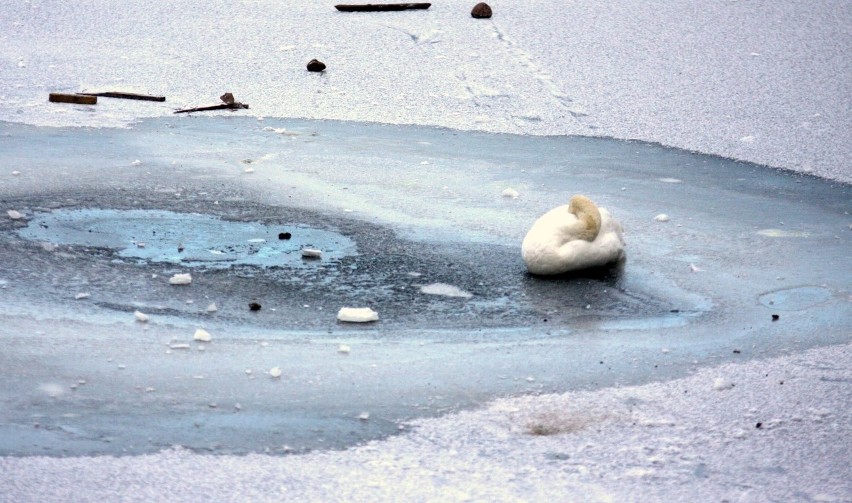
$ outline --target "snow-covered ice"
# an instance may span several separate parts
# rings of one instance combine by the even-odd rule
[[[114,179],[117,192],[124,171],[149,172],[150,189],[181,200],[197,196],[183,186],[181,176],[216,179],[220,165],[247,174],[261,161],[268,163],[243,180],[248,191],[268,183],[283,199],[308,185],[313,194],[332,193],[336,182],[287,163],[289,146],[311,133],[278,125],[275,119],[292,118],[351,121],[354,136],[360,122],[436,126],[468,131],[543,136],[580,135],[645,141],[767,165],[848,183],[852,161],[852,61],[849,57],[852,4],[844,0],[563,2],[558,0],[495,3],[493,19],[471,20],[469,3],[451,0],[417,13],[348,16],[317,0],[302,2],[65,2],[49,0],[0,4],[3,50],[0,56],[0,121],[20,126],[138,128],[147,117],[175,126],[200,122],[199,117],[174,117],[173,108],[209,104],[228,89],[252,106],[249,110],[215,112],[225,125],[232,116],[256,116],[264,136],[285,146],[231,158],[218,151],[174,151],[170,173],[159,172],[161,160],[135,152],[107,159],[96,176]],[[740,363],[702,364],[640,386],[621,385],[619,380],[563,387],[560,394],[515,396],[486,402],[479,408],[398,425],[403,434],[340,451],[317,450],[308,454],[225,456],[174,448],[139,456],[0,456],[0,501],[192,501],[196,500],[307,501],[699,501],[849,501],[852,497],[849,457],[852,346],[847,341],[798,353],[788,339],[769,358],[753,357]],[[726,266],[715,256],[721,245],[741,247],[741,256],[758,264],[771,250],[790,249],[790,257],[773,256],[780,290],[763,292],[763,306],[785,312],[773,327],[788,323],[806,340],[814,337],[806,308],[852,301],[847,273],[839,268],[830,287],[804,284],[793,259],[800,246],[820,261],[819,251],[849,237],[846,227],[827,233],[807,216],[743,223],[728,241],[711,242],[665,263],[701,282],[714,282],[717,272]],[[361,198],[354,182],[332,203],[363,217],[399,221],[405,229],[450,227],[461,219],[477,220],[484,239],[504,239],[521,225],[498,209],[466,206],[481,189],[488,201],[516,178],[502,177],[481,185],[466,184],[480,165],[458,165],[453,177],[439,181],[400,176],[399,186],[425,200],[433,221],[369,202],[395,193],[371,191]],[[672,253],[655,233],[681,232],[686,243],[701,229],[686,206],[665,206],[684,226],[652,224],[646,212],[630,220],[628,239],[664,262]],[[79,184],[76,174],[57,158],[50,180],[38,180],[29,164],[0,177],[0,192],[14,194]],[[60,405],[102,384],[77,375],[31,380],[22,375],[10,380]],[[95,108],[47,102],[48,92],[115,90],[168,95],[165,104],[101,99]],[[86,289],[94,297],[61,314],[57,333],[67,334],[107,299],[100,284],[84,284],[69,270],[63,296]],[[625,184],[611,207],[629,206],[641,186],[692,191],[689,178],[675,170]],[[3,314],[10,330],[26,329],[28,348],[56,357],[53,333],[31,335],[30,312]],[[663,327],[653,336],[673,351],[660,357],[720,351],[721,334],[680,346]],[[523,184],[524,197],[503,206],[524,215],[565,201],[545,201],[548,179],[533,191]],[[347,415],[359,428],[383,423],[382,410],[355,404]],[[493,380],[516,380],[534,386],[546,379],[547,368],[503,376],[496,360]],[[162,370],[172,381],[172,367],[215,356],[209,351],[172,353]],[[598,327],[578,351],[588,351],[626,326],[619,320]],[[218,412],[252,414],[250,401],[233,399],[201,404]],[[367,373],[360,344],[356,353],[333,364],[357,366],[342,372]],[[414,165],[426,178],[440,172],[443,153]],[[110,370],[137,379],[139,367],[105,357]],[[262,360],[276,345],[261,341],[255,368],[270,368],[277,360]],[[376,174],[357,166],[339,166],[363,185]],[[307,74],[303,64],[314,56],[329,64],[323,75]],[[603,171],[578,177],[578,183],[607,183],[614,174]],[[452,356],[466,361],[489,350],[488,341]],[[163,386],[140,381],[139,394],[161,395]],[[205,169],[179,171],[207,152]],[[190,284],[189,273],[171,275],[170,284]],[[47,209],[16,206],[18,218]],[[82,435],[62,424],[51,431],[59,435]],[[758,302],[735,291],[728,293],[743,305]],[[218,296],[223,308],[211,321],[230,316],[225,298]],[[577,299],[579,308],[599,309],[599,303]],[[14,130],[0,139],[0,150],[16,138]],[[33,428],[41,430],[48,418],[32,417]],[[158,333],[160,357],[169,338]],[[239,169],[239,160],[251,156],[252,167]],[[641,342],[623,341],[622,355]],[[65,259],[74,243],[55,250]],[[189,344],[171,343],[167,349],[191,349]],[[272,170],[280,170],[287,181],[273,180]],[[796,178],[782,192],[796,194]],[[46,208],[71,204],[55,199]],[[194,367],[199,378],[213,371]],[[223,206],[235,194],[222,192]],[[737,178],[719,182],[736,188]],[[579,160],[566,157],[565,170]],[[204,29],[187,28],[187,18]]]

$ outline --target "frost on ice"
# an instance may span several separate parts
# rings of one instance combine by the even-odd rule
[[[360,308],[344,307],[339,310],[337,317],[338,320],[344,322],[352,322],[359,323],[377,321],[379,318],[377,312],[368,307]]]
[[[169,279],[169,283],[173,285],[187,285],[191,283],[192,279],[190,273],[179,273],[174,275]]]
[[[210,342],[212,338],[210,334],[206,330],[198,328],[194,333],[193,340],[203,342]]]

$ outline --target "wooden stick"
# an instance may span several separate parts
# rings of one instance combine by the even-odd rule
[[[90,96],[79,94],[55,93],[49,93],[49,101],[57,103],[67,103],[91,105],[95,105],[97,102],[97,96]]]
[[[162,102],[166,101],[166,98],[162,96],[156,96],[122,92],[106,92],[90,93],[85,92],[77,94],[88,96],[94,96],[125,99],[149,101],[153,101]]]
[[[432,5],[429,3],[395,3],[393,4],[343,4],[335,5],[335,7],[338,11],[349,12],[368,12],[391,11],[396,11],[420,9],[427,9]]]
[[[203,111],[207,111],[227,109],[248,109],[250,105],[241,103],[234,103],[232,104],[222,104],[210,106],[192,108],[188,109],[184,109],[175,111],[174,113],[186,113]]]

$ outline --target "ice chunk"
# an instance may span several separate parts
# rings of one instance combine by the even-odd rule
[[[191,283],[192,279],[190,273],[179,273],[174,275],[169,279],[169,283],[173,285],[187,285]]]
[[[474,295],[453,285],[441,283],[433,283],[431,284],[420,286],[421,293],[432,295],[437,295],[449,297],[470,298]]]
[[[136,159],[130,164],[133,166],[140,166],[142,163],[142,161],[138,159]]]
[[[213,302],[208,305],[206,310],[207,310],[208,313],[212,313],[218,311],[217,305]]]
[[[358,419],[364,421],[368,420],[370,416],[369,412],[361,412],[363,413],[359,414]]]
[[[655,220],[659,222],[667,222],[671,219],[670,218],[667,214],[663,213],[661,213],[654,217],[654,221]]]
[[[13,220],[18,220],[24,217],[23,216],[23,215],[19,212],[15,210],[8,210],[7,213],[8,217]]]
[[[168,347],[171,349],[179,350],[186,349],[186,350],[190,349],[190,345],[185,343],[181,343],[177,344],[172,344]]]
[[[75,295],[75,300],[79,300],[89,298],[90,296],[90,294],[86,292],[80,292]]]
[[[519,193],[514,189],[510,187],[508,187],[502,191],[501,195],[504,197],[513,199],[519,197]]]
[[[143,323],[148,322],[150,318],[149,317],[148,315],[137,310],[135,311],[134,312],[134,316],[136,320]]]
[[[322,252],[321,250],[313,248],[303,248],[301,251],[302,257],[307,258],[321,258]]]
[[[210,334],[206,330],[198,328],[194,333],[193,340],[203,342],[210,342],[212,338]]]
[[[272,368],[269,371],[269,375],[273,378],[280,378],[282,374],[282,371],[280,367],[277,366]]]
[[[368,307],[360,308],[344,307],[339,310],[337,316],[337,320],[345,322],[353,322],[357,323],[377,321],[379,318],[377,312]]]
[[[338,352],[342,354],[349,354],[351,350],[350,346],[349,346],[345,344],[340,344],[338,348]]]

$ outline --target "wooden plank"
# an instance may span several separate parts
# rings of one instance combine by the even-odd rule
[[[78,94],[58,93],[49,93],[49,101],[57,103],[67,103],[91,105],[95,105],[97,102],[97,96],[91,96]]]
[[[86,92],[77,94],[88,96],[93,96],[114,98],[149,101],[163,102],[167,99],[163,96],[158,96],[121,92],[107,92],[89,93]]]
[[[228,109],[248,109],[250,105],[241,103],[233,103],[231,104],[225,103],[217,105],[209,106],[192,108],[188,109],[177,110],[173,113],[188,113],[193,112],[208,111]]]
[[[335,7],[338,11],[349,12],[371,12],[394,11],[424,9],[428,9],[431,5],[431,3],[391,3],[387,4],[343,4],[335,5]]]

